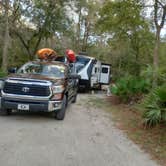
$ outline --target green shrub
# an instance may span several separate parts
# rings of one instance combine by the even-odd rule
[[[141,77],[147,80],[151,85],[152,88],[153,77],[153,73],[154,71],[152,66],[150,65],[149,64],[146,68],[146,69],[141,72]],[[164,65],[163,67],[160,67],[157,72],[158,79],[157,77],[158,81],[157,83],[159,86],[165,83],[166,79],[166,68]]]
[[[150,86],[150,82],[140,77],[132,76],[127,76],[125,77],[124,77],[120,79],[116,82],[116,85],[112,86],[111,87],[111,93],[116,95],[120,97],[124,102],[128,102],[128,101],[132,100],[132,98],[143,93],[147,93],[149,91],[151,84]]]
[[[166,67],[164,66],[162,67],[160,67],[159,71],[159,75],[158,84],[161,85],[165,83],[166,81]]]
[[[4,77],[8,74],[0,70],[0,78]]]
[[[144,116],[145,124],[149,126],[154,126],[162,122],[166,122],[166,84],[162,86],[155,89],[149,94],[147,95],[143,104],[144,110],[145,108]]]
[[[152,89],[153,75],[153,71],[154,73],[153,68],[151,65],[149,65],[145,68],[147,69],[142,70],[141,73],[141,78],[147,79],[146,80],[149,84]]]

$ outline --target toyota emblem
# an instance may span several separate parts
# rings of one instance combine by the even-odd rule
[[[24,87],[23,86],[22,91],[26,93],[29,92],[30,88],[26,87]]]

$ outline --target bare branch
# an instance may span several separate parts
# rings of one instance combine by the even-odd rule
[[[165,20],[166,14],[166,9],[163,9],[162,19],[160,24],[160,28],[163,28]]]
[[[158,0],[155,1],[163,8],[165,8],[165,5],[163,4],[161,4],[163,3]]]
[[[165,20],[166,14],[166,5],[163,5],[159,0],[155,0],[154,7],[154,20],[156,27],[157,28],[161,28],[159,29],[163,28]],[[159,5],[162,6],[162,14],[161,21],[159,24],[158,20],[159,22],[158,17],[158,13]]]
[[[17,19],[19,15],[18,14],[19,6],[17,6],[16,10],[13,11],[13,16],[14,16],[12,20],[12,23],[14,23]]]

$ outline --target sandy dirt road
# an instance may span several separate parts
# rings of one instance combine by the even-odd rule
[[[114,128],[113,123],[109,114],[88,104],[90,98],[97,97],[102,97],[102,95],[97,95],[80,94],[78,97],[77,103],[70,105],[67,111],[66,117],[64,121],[59,121],[55,120],[50,116],[46,114],[16,114],[8,117],[0,116],[0,166],[158,166],[155,162],[151,160],[149,156],[143,152],[135,145],[130,141],[126,137],[122,132]]]

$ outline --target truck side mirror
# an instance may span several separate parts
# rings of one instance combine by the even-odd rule
[[[13,74],[11,73],[16,73],[17,69],[16,67],[13,67],[8,69],[8,73]]]
[[[69,65],[70,68],[74,67],[74,65],[75,64],[71,63]]]

